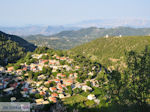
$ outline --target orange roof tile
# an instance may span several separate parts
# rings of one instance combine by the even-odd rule
[[[48,83],[51,83],[53,81],[48,81]]]
[[[61,76],[62,74],[63,73],[58,73],[57,76]]]
[[[52,90],[58,90],[54,87],[49,88]]]
[[[61,80],[59,79],[55,79],[55,81],[59,82]]]
[[[60,57],[58,56],[55,57],[58,59],[60,59]]]
[[[53,97],[48,98],[53,102],[56,103],[56,99],[57,98]]]
[[[48,60],[43,60],[42,63],[44,63],[48,62]]]
[[[21,70],[26,71],[27,71],[27,67],[25,67]]]
[[[46,94],[43,90],[42,92],[41,90],[40,95],[45,95]]]
[[[66,77],[66,75],[64,74],[62,74],[61,77]]]
[[[57,88],[62,90],[63,89],[61,85],[57,86]]]
[[[66,87],[66,85],[64,84],[62,84],[62,87]]]
[[[73,73],[72,73],[69,75],[73,75]]]
[[[73,81],[71,80],[66,81],[69,83],[73,83]]]
[[[56,93],[52,93],[52,97],[58,97],[58,94]]]
[[[14,69],[14,67],[8,67],[8,71],[13,71]]]

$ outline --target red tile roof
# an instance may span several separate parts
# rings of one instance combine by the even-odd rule
[[[55,79],[56,82],[59,82],[61,80],[59,79]]]
[[[49,62],[49,64],[56,64],[53,62]]]
[[[62,74],[63,73],[58,73],[57,76],[61,76]]]
[[[66,81],[69,83],[73,83],[73,81],[71,80]]]
[[[60,59],[60,57],[58,56],[55,57],[58,59]]]
[[[59,58],[62,60],[66,60],[66,58],[64,57]]]
[[[14,69],[14,67],[8,67],[7,70],[9,71],[13,71]]]
[[[27,71],[27,67],[25,67],[21,70],[26,71]]]
[[[62,74],[61,77],[66,77],[66,75],[64,74]]]
[[[53,81],[48,81],[48,83],[51,83]]]
[[[61,85],[57,86],[57,88],[62,90],[63,89]]]
[[[66,87],[66,85],[64,84],[62,84],[62,87]]]
[[[73,74],[74,73],[69,74],[72,76]]]
[[[49,88],[54,91],[58,90],[54,87]]]
[[[56,99],[57,98],[53,97],[48,98],[53,102],[56,103]]]
[[[52,93],[52,97],[58,97],[58,94],[56,93]]]
[[[41,64],[42,63],[45,63],[49,61],[47,60],[42,60]]]
[[[27,90],[28,92],[28,88],[24,88],[25,93]]]
[[[43,90],[42,92],[41,90],[40,95],[45,95],[46,94]]]

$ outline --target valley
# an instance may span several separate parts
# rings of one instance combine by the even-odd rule
[[[67,50],[61,50],[64,43],[64,39],[58,43],[59,37],[54,37],[48,40],[52,43],[47,43],[47,45],[40,45],[40,43],[35,43],[39,45],[36,46],[21,38],[17,36],[8,34],[1,32],[1,44],[0,48],[1,50],[0,83],[0,102],[30,102],[30,109],[34,111],[47,112],[52,111],[69,112],[73,111],[84,112],[100,112],[98,111],[108,112],[140,110],[144,110],[149,108],[149,95],[148,91],[149,79],[149,69],[147,69],[150,65],[150,47],[149,49],[150,36],[107,36],[98,38],[94,40],[91,37],[92,41],[85,43],[85,39],[82,45],[77,46],[76,45],[76,39],[80,38],[82,35],[75,37],[70,37],[70,39],[75,39],[74,45],[70,42],[71,47],[65,46],[67,47],[62,49],[72,48]],[[44,36],[38,35],[40,39],[39,42],[45,41]],[[139,96],[139,100],[134,99],[136,95]],[[38,37],[31,36],[31,40]],[[66,33],[69,39],[70,34]],[[130,94],[135,94],[131,97]],[[49,47],[48,45],[56,47]],[[75,45],[77,47],[71,48]],[[140,89],[142,87],[144,91]],[[127,95],[126,92],[130,92]],[[137,105],[141,105],[138,108]],[[132,79],[129,77],[134,77]],[[140,88],[135,88],[138,86]],[[144,95],[140,97],[143,93]]]

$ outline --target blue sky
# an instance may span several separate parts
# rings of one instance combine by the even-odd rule
[[[123,18],[135,18],[146,19],[150,19],[150,12],[149,14],[150,8],[150,0],[0,0],[0,25],[5,26],[14,26],[19,25],[17,26],[33,24],[34,25],[38,24],[39,25],[59,25],[70,24],[86,20],[101,19],[107,19],[118,18],[116,19]]]

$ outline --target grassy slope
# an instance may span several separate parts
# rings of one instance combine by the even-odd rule
[[[127,37],[115,38],[117,37],[104,38],[100,38],[90,42],[74,48],[70,50],[72,54],[73,53],[77,53],[82,54],[85,56],[89,57],[93,60],[95,60],[101,63],[106,66],[108,66],[112,65],[118,61],[114,59],[117,59],[124,60],[125,52],[126,51],[134,50],[136,51],[140,51],[144,49],[145,45],[149,45],[150,43],[150,36],[125,36]],[[109,58],[113,58],[113,60],[111,59]],[[122,62],[121,60],[120,62]]]

